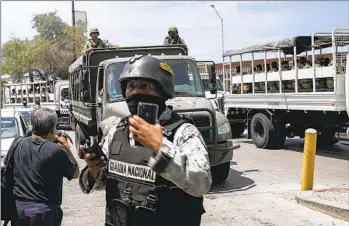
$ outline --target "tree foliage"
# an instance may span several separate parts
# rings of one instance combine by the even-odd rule
[[[68,66],[75,61],[75,53],[78,58],[81,54],[81,51],[86,40],[79,26],[71,27],[58,16],[56,11],[43,14],[38,14],[33,17],[32,21],[33,25],[32,27],[37,31],[37,35],[32,40],[26,39],[23,40],[15,37],[2,45],[2,60],[1,65],[2,69],[2,73],[11,75],[14,78],[20,78],[28,72],[31,82],[34,76],[39,76],[43,80],[54,79],[58,78],[65,79],[68,77]]]

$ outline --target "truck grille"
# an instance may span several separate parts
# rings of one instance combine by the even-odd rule
[[[199,128],[202,127],[210,126],[210,118],[205,116],[192,116],[192,118],[196,127],[200,130]],[[209,143],[211,142],[210,135],[211,131],[204,131],[202,132],[200,131],[205,141],[205,143]]]

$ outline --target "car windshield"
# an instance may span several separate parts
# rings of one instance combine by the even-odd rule
[[[29,125],[31,125],[30,116],[30,112],[26,111],[20,111],[20,112],[23,116],[25,120],[28,124]]]
[[[14,138],[19,134],[19,130],[16,118],[14,117],[1,117],[1,138]]]
[[[65,99],[70,100],[70,97],[68,88],[62,88],[61,90],[61,94],[60,94],[61,96],[61,100],[67,100]]]
[[[175,75],[174,78],[174,83],[176,96],[186,97],[190,96],[201,97],[205,97],[204,92],[199,74],[195,62],[191,60],[184,60],[164,60],[173,70]],[[121,88],[118,80],[126,62],[120,63],[115,63],[108,65],[106,70],[107,86],[107,98],[109,102],[118,101],[123,100],[122,95]]]

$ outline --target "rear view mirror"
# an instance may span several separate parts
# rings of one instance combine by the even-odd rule
[[[216,79],[215,64],[213,63],[214,64],[210,64],[206,65],[208,74],[209,75],[210,85],[211,83],[210,89],[210,93],[212,94],[216,94],[217,92],[217,83]]]

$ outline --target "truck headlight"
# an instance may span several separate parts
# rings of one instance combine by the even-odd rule
[[[218,134],[225,134],[229,132],[230,131],[230,127],[229,122],[226,122],[224,123],[218,127]]]

